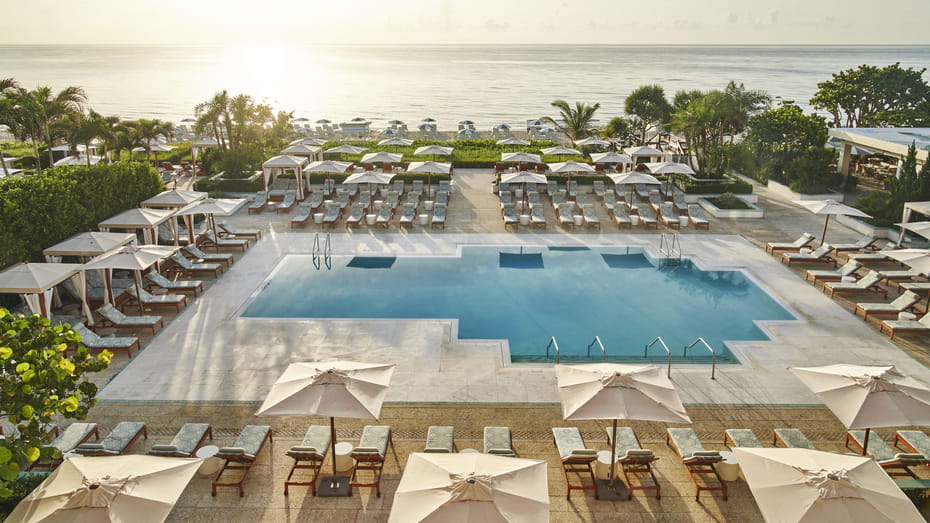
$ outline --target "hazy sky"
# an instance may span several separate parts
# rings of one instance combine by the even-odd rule
[[[930,0],[739,0],[666,0],[659,2],[635,0],[139,0],[30,0],[22,2],[4,0],[0,44],[205,44],[250,43],[364,44],[552,43],[637,44],[930,44]]]

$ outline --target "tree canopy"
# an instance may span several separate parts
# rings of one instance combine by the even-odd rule
[[[833,74],[831,79],[818,84],[818,90],[810,101],[814,108],[824,110],[832,115],[831,127],[918,127],[930,125],[930,88],[923,77],[924,69],[901,68],[899,62],[883,67],[864,65]]]
[[[638,120],[638,127],[641,143],[646,141],[646,133],[651,127],[664,125],[669,122],[673,108],[666,98],[664,90],[660,85],[644,85],[634,90],[625,100],[625,112],[629,115],[635,116]]]
[[[600,107],[599,102],[592,105],[581,102],[576,102],[574,107],[564,100],[554,100],[551,105],[559,109],[561,118],[565,124],[564,128],[560,125],[551,117],[543,117],[542,120],[547,122],[563,132],[574,141],[588,136],[591,132],[591,121],[595,113]]]

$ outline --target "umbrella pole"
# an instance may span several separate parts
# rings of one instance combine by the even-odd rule
[[[135,282],[137,289],[137,296],[139,308],[140,315],[144,315],[144,307],[142,301],[142,284],[141,271],[137,270],[132,272],[134,272]]]
[[[331,437],[332,457],[332,469],[333,475],[332,480],[331,487],[334,491],[338,486],[337,474],[336,461],[336,434],[334,422],[334,417],[331,416],[330,419]]]
[[[613,419],[612,423],[611,444],[611,456],[608,474],[608,482],[611,489],[613,488],[615,477],[614,472],[616,445],[616,436],[617,420]]]
[[[863,445],[862,456],[866,456],[867,454],[868,442],[870,434],[870,428],[866,428],[865,433],[865,435]]]
[[[825,235],[827,230],[827,226],[829,221],[830,216],[828,213],[826,216],[825,223],[822,235],[822,237],[820,245],[824,245],[823,244],[825,240]]]

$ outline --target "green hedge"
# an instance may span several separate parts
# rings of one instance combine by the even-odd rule
[[[53,171],[47,170],[41,175],[0,179],[0,246],[0,267],[6,267],[24,260],[42,261],[42,250],[79,232],[96,229],[98,223],[129,208],[158,193],[163,188],[157,172],[151,165],[136,163],[119,163],[112,165],[58,167]]]
[[[255,192],[263,190],[264,186],[263,177],[262,173],[259,171],[246,178],[224,178],[222,173],[206,178],[197,181],[193,186],[194,190],[215,193]]]
[[[725,193],[742,194],[752,194],[753,188],[750,183],[735,179],[730,179],[727,181],[722,181],[718,179],[708,180],[695,179],[686,175],[672,174],[672,179],[674,184],[685,193],[694,194],[721,194]]]

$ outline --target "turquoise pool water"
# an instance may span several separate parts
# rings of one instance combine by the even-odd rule
[[[241,316],[275,318],[336,318],[459,319],[459,339],[508,339],[513,361],[544,360],[546,344],[555,335],[564,359],[584,359],[589,342],[599,335],[610,359],[642,358],[645,344],[661,335],[678,361],[702,361],[700,350],[686,360],[681,358],[683,347],[701,336],[718,352],[718,361],[732,359],[722,340],[763,340],[767,338],[752,320],[786,320],[795,318],[740,271],[701,271],[686,262],[676,269],[655,267],[637,248],[463,247],[460,257],[333,257],[330,266],[315,267],[310,256],[286,256],[262,290],[250,302]],[[649,355],[666,354],[656,347]]]

